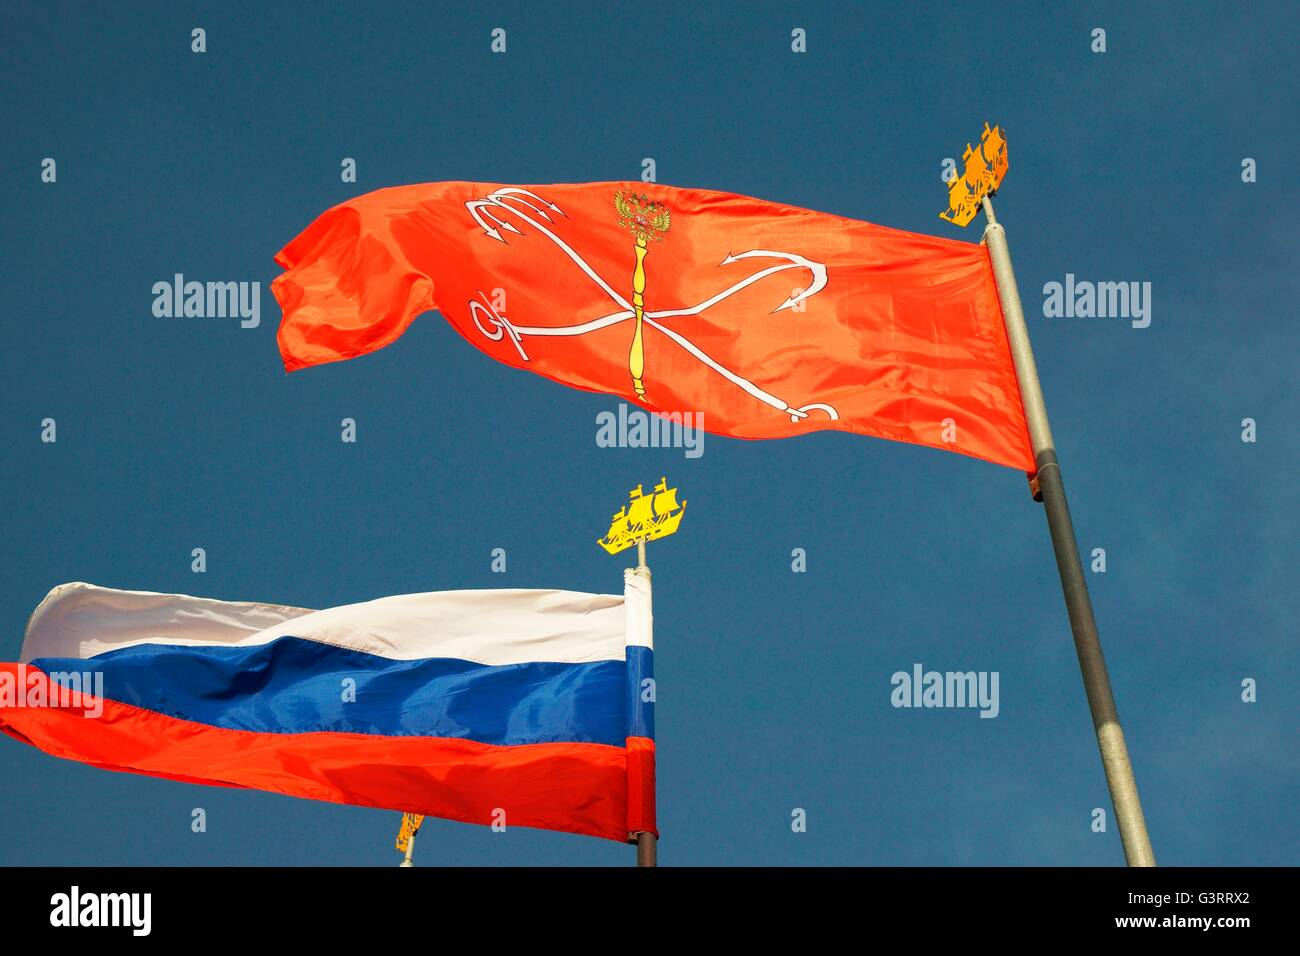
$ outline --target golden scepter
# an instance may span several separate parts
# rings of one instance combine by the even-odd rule
[[[670,213],[667,207],[651,200],[645,195],[635,196],[620,190],[615,193],[614,203],[621,227],[629,228],[635,239],[636,262],[633,274],[633,292],[632,301],[635,318],[635,328],[629,356],[629,370],[636,395],[642,399],[645,395],[643,380],[645,363],[643,333],[644,295],[646,280],[644,262],[648,249],[648,240],[661,241],[670,226]]]

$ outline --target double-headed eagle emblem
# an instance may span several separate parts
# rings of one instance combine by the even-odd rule
[[[644,195],[634,196],[619,189],[614,195],[614,205],[619,218],[620,225],[631,230],[638,245],[644,245],[649,238],[660,242],[671,225],[671,212],[665,205],[654,202]]]

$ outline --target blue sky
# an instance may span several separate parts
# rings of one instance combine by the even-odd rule
[[[769,443],[706,437],[703,454],[596,446],[596,416],[618,400],[567,389],[487,359],[432,313],[376,355],[285,376],[275,344],[274,253],[325,208],[375,187],[447,179],[532,183],[636,179],[651,156],[661,183],[722,189],[936,235],[979,240],[936,218],[947,196],[939,171],[990,120],[1007,128],[1012,169],[999,195],[1082,549],[1106,548],[1108,571],[1088,579],[1157,857],[1164,864],[1296,864],[1296,846],[1296,308],[1297,23],[1293,6],[1193,4],[981,7],[907,4],[581,4],[83,5],[7,4],[0,46],[6,319],[0,659],[17,660],[26,618],[50,587],[65,581],[322,607],[411,591],[509,586],[618,591],[623,564],[592,544],[629,486],[667,474],[691,503],[681,534],[653,547],[662,864],[1118,864],[1118,832],[1092,833],[1091,809],[1109,805],[1042,514],[1020,473],[956,455],[831,432]],[[395,864],[396,814],[98,771],[0,740],[0,864]],[[631,864],[632,849],[588,837],[430,821],[418,850],[425,864]],[[1000,714],[892,708],[890,675],[920,662],[928,669],[999,671]],[[151,286],[180,272],[193,279],[262,281],[262,323],[154,317]],[[1152,282],[1152,322],[1042,317],[1043,285],[1077,279]],[[508,550],[508,574],[489,572],[492,548]],[[357,419],[358,443],[339,442],[341,418]],[[507,29],[507,54],[489,53],[492,28]],[[342,158],[358,160],[358,183],[340,182]],[[192,808],[207,810],[208,833],[190,833]],[[207,29],[207,53],[189,51],[193,27]],[[57,444],[39,441],[44,417],[57,419]],[[40,182],[42,158],[57,159],[57,183]],[[206,548],[208,572],[190,572],[192,548]],[[1107,30],[1107,53],[1090,52],[1092,28]],[[1258,681],[1258,703],[1240,701],[1242,679]],[[793,28],[806,29],[808,53],[790,52]],[[1258,182],[1241,182],[1242,158],[1257,160]],[[791,573],[794,547],[807,550],[807,573]],[[792,809],[807,810],[807,833],[791,832]],[[1240,441],[1245,417],[1257,420],[1258,441]]]

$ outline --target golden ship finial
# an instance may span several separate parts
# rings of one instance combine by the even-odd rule
[[[978,146],[967,145],[962,157],[965,164],[963,172],[954,176],[949,185],[949,208],[940,213],[940,218],[963,227],[975,217],[985,196],[995,194],[1008,169],[1007,144],[1004,133],[997,125],[991,128],[986,121]]]
[[[607,535],[596,542],[609,553],[616,554],[639,542],[655,540],[675,533],[678,529],[685,511],[686,501],[677,502],[677,488],[668,488],[666,477],[662,477],[651,493],[647,495],[640,484],[629,492],[629,502],[614,514]]]
[[[419,814],[403,813],[401,825],[395,845],[397,851],[406,854],[413,838],[421,827],[424,816]]]

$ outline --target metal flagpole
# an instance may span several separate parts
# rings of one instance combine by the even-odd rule
[[[644,831],[637,834],[637,867],[657,867],[657,840],[654,833]],[[651,578],[650,571],[646,562],[646,543],[644,538],[637,540],[637,566],[634,573],[644,577],[648,586]]]
[[[657,851],[656,838],[653,833],[640,832],[637,839],[637,867],[657,867]]]
[[[1043,501],[1083,680],[1126,859],[1129,866],[1152,866],[1156,865],[1095,622],[1022,307],[1003,227],[997,222],[989,195],[982,199],[987,223],[982,239],[989,250],[1036,463],[1035,499]]]
[[[629,501],[613,516],[606,536],[596,542],[609,554],[619,554],[636,544],[637,552],[637,566],[625,571],[625,575],[636,575],[644,581],[646,619],[641,626],[646,645],[652,647],[653,615],[651,605],[651,573],[646,560],[646,542],[661,539],[676,533],[684,516],[687,501],[676,502],[677,488],[668,488],[666,477],[662,477],[649,496],[645,494],[640,484],[629,492]],[[635,837],[638,867],[657,867],[657,836],[652,832],[641,831],[635,833],[629,832],[629,843]],[[629,713],[629,734],[633,728],[633,715]],[[663,232],[667,229],[667,212],[663,216]]]

